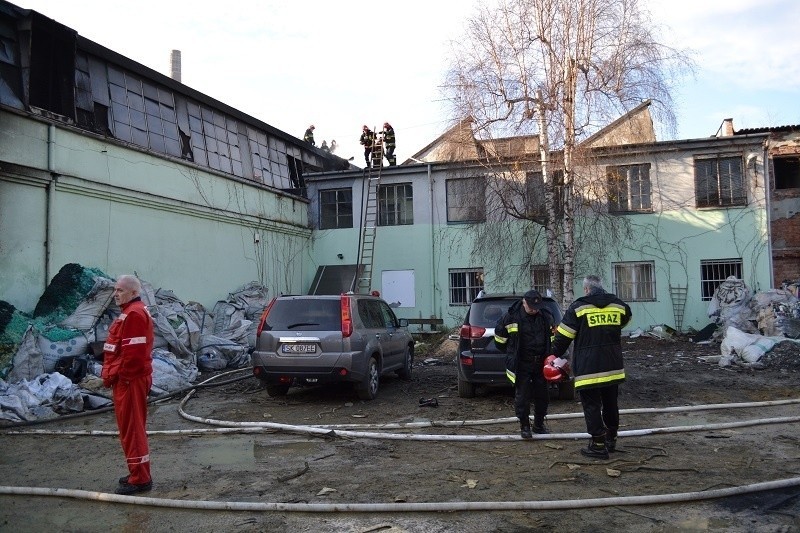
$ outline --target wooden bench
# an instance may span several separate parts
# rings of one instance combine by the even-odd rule
[[[433,333],[437,331],[437,326],[441,326],[444,322],[443,319],[437,318],[410,318],[406,320],[408,321],[409,325],[420,325],[420,333]],[[430,330],[426,331],[425,329],[425,325],[430,326]]]

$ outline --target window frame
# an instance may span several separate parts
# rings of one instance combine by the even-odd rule
[[[779,156],[775,155],[770,158],[770,162],[772,166],[772,172],[774,187],[775,190],[783,190],[800,188],[800,156],[795,154],[791,155]]]
[[[479,176],[454,178],[445,180],[447,224],[453,224],[481,223],[486,221],[486,178]],[[462,189],[457,191],[452,189],[457,184]],[[457,198],[464,201],[455,202]],[[475,186],[469,186],[471,182]]]
[[[111,117],[110,125],[115,138],[138,145],[146,149],[170,156],[181,158],[184,153],[180,140],[176,102],[174,94],[166,88],[116,65],[107,65],[109,92],[109,106]]]
[[[413,225],[413,185],[410,183],[400,183],[384,184],[379,186],[378,195],[378,226],[387,226]]]
[[[652,186],[650,178],[651,163],[636,163],[623,165],[610,165],[606,167],[607,200],[609,212],[616,213],[652,213]]]
[[[338,229],[353,228],[353,198],[352,187],[342,187],[344,188],[322,189],[318,191],[319,211],[319,229],[323,230],[330,229]],[[324,196],[334,194],[334,201],[325,201]],[[326,206],[333,206],[333,215],[326,213]],[[347,207],[349,204],[349,213],[347,213]],[[333,216],[331,221],[329,216]],[[349,217],[349,226],[347,221]],[[349,195],[349,199],[345,196]]]
[[[654,261],[626,261],[612,263],[613,283],[613,291],[619,298],[627,302],[652,302],[657,301],[657,288],[655,272],[655,265]],[[628,280],[621,280],[620,272],[625,272],[629,273]],[[640,280],[640,277],[646,278]],[[645,270],[641,270],[644,266]]]
[[[736,154],[720,154],[708,157],[694,157],[694,166],[695,198],[697,208],[718,208],[747,206],[748,196],[746,188],[745,171],[742,153]],[[736,176],[733,168],[729,166],[723,169],[722,165],[731,164],[735,162],[738,167],[738,176]],[[703,172],[704,167],[709,164],[714,166],[707,172]]]
[[[484,270],[481,266],[474,268],[456,268],[448,269],[448,284],[449,306],[469,306],[476,297],[480,291],[484,289]],[[457,285],[453,283],[457,277],[460,282],[463,275],[463,283]]]

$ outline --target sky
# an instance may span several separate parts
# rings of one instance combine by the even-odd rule
[[[477,0],[405,0],[398,2],[235,0],[224,2],[173,0],[13,0],[16,5],[39,12],[77,31],[80,35],[169,76],[171,50],[181,50],[183,83],[300,139],[310,124],[315,124],[315,142],[337,140],[337,155],[363,165],[363,153],[357,142],[363,124],[380,129],[388,120],[396,131],[398,162],[402,162],[438,137],[452,124],[440,90],[451,49],[463,38],[466,19],[473,14]],[[736,129],[800,123],[800,44],[795,23],[800,19],[800,0],[641,0],[650,10],[666,44],[690,50],[698,66],[694,77],[683,79],[673,94],[678,122],[677,139],[713,136],[725,118],[732,118]]]

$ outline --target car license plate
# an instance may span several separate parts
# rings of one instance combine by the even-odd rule
[[[281,349],[283,353],[304,354],[312,354],[316,352],[316,344],[290,343],[292,344],[283,344]]]

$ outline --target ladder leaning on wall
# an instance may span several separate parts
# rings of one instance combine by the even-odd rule
[[[672,302],[675,325],[678,332],[682,332],[682,326],[688,289],[687,287],[675,286],[669,285],[670,295]]]
[[[376,231],[378,224],[378,192],[380,183],[383,155],[383,148],[381,140],[376,135],[373,141],[371,156],[371,164],[364,171],[364,179],[362,183],[362,198],[361,221],[358,250],[358,262],[355,275],[350,290],[357,293],[367,294],[371,291],[373,259],[375,249]]]

